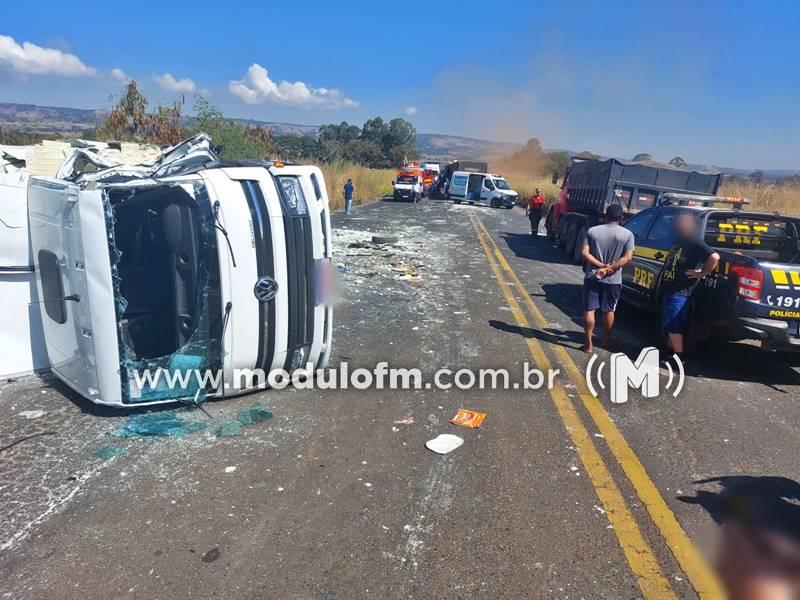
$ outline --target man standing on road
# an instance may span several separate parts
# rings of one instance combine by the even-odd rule
[[[526,216],[529,218],[531,227],[531,234],[534,239],[536,239],[540,221],[543,215],[544,208],[546,201],[542,193],[540,188],[536,188],[534,195],[530,199],[526,208]]]
[[[719,263],[720,256],[699,237],[697,221],[689,211],[676,215],[674,222],[677,243],[672,249],[665,262],[662,290],[661,330],[666,335],[669,348],[681,358],[684,351],[684,335],[688,322],[690,297],[698,282],[713,272]]]
[[[595,325],[595,312],[599,309],[603,314],[603,346],[608,347],[615,316],[615,310],[622,290],[622,276],[621,269],[632,259],[634,250],[634,237],[632,232],[620,225],[624,209],[618,204],[612,204],[606,210],[606,223],[592,227],[587,232],[582,244],[582,256],[585,263],[585,274],[583,288],[584,320],[585,344],[582,351],[590,354],[593,350],[592,338]]]
[[[349,215],[352,210],[353,193],[354,187],[352,181],[349,177],[345,185],[344,184],[343,192],[345,204],[345,213]]]

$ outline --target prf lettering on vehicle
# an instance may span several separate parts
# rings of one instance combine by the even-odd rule
[[[731,243],[741,245],[748,245],[757,246],[761,244],[761,236],[767,233],[768,227],[764,225],[751,225],[743,223],[732,222],[718,224],[719,232],[716,242],[723,243]]]
[[[637,266],[634,267],[633,283],[647,289],[652,289],[654,285],[654,272],[645,269]]]
[[[774,281],[776,289],[789,290],[793,289],[800,290],[800,272],[792,271],[788,271],[777,269],[771,269],[770,272]]]

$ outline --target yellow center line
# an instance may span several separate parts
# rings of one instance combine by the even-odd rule
[[[573,404],[562,385],[556,385],[549,392],[589,477],[638,584],[645,598],[654,599],[677,598],[663,574],[652,549],[643,536],[620,491],[596,447],[591,436],[578,415]],[[530,328],[530,324],[511,291],[510,287],[478,226],[479,221],[471,215],[472,222],[479,240],[514,318],[520,327]],[[538,368],[545,370],[551,369],[552,365],[541,344],[533,338],[526,338],[530,354]]]
[[[673,555],[700,598],[725,598],[724,593],[716,575],[685,532],[639,460],[598,399],[588,391],[583,374],[568,354],[562,345],[553,344],[554,352],[569,377],[577,387],[579,396],[598,429],[605,439],[612,453],[627,476]],[[475,220],[493,248],[496,259],[517,289],[538,326],[543,329],[549,327],[549,323],[528,294],[526,288],[511,267],[494,240],[480,220]]]

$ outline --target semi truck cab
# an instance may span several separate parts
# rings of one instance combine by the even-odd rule
[[[46,348],[52,372],[77,392],[96,403],[120,407],[198,399],[246,392],[264,380],[233,381],[234,374],[242,370],[325,367],[331,352],[332,312],[329,295],[331,244],[329,211],[323,176],[317,167],[264,162],[228,163],[218,160],[204,135],[169,150],[156,165],[106,168],[92,173],[64,173],[64,179],[31,177],[27,188],[30,238]],[[136,373],[159,370],[167,373],[217,371],[223,376],[211,385],[194,377],[185,385],[169,386],[163,377],[156,385],[142,385]]]

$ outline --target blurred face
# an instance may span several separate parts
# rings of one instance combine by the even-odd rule
[[[687,238],[694,237],[697,232],[697,224],[695,218],[689,214],[684,213],[677,216],[675,220],[675,228],[678,235]]]
[[[541,193],[541,190],[538,188],[535,189],[535,194],[538,195],[542,194]]]

